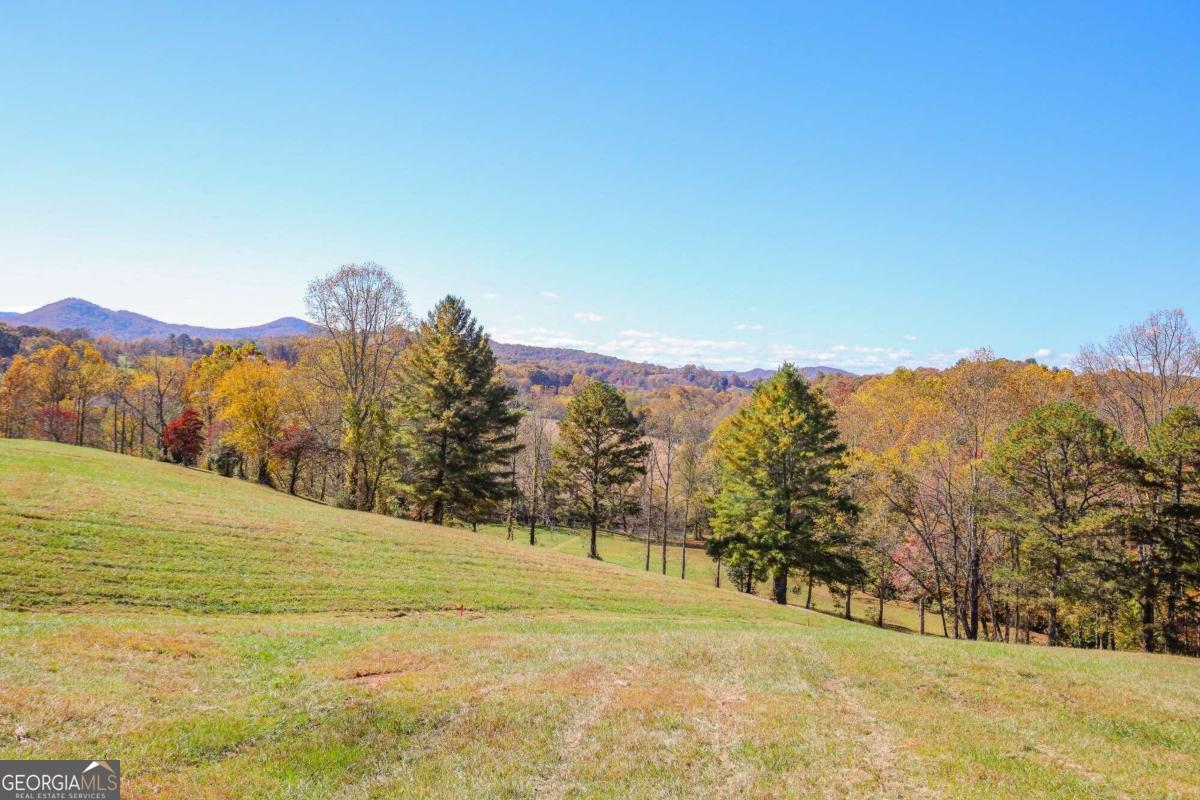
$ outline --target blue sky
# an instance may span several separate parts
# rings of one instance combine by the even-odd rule
[[[797,4],[482,4],[156,5],[27,3],[6,6],[0,41],[0,309],[27,308],[70,295],[179,322],[232,326],[300,312],[305,281],[344,262],[374,260],[394,271],[421,312],[446,292],[462,294],[498,340],[579,347],[668,364],[698,362],[721,368],[768,367],[784,359],[878,372],[900,364],[944,364],[975,346],[1056,363],[1158,307],[1193,308],[1200,282],[1200,12],[1186,4]]]

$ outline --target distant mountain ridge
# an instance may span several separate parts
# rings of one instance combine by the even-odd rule
[[[106,336],[120,340],[134,340],[144,338],[165,338],[170,335],[186,335],[207,340],[228,340],[257,339],[311,334],[317,330],[315,325],[294,317],[285,317],[258,325],[234,328],[216,328],[163,322],[141,314],[125,310],[112,310],[79,298],[67,298],[24,313],[0,312],[0,321],[11,326],[26,325],[57,330],[72,328],[86,329],[92,337]]]
[[[813,379],[823,375],[830,376],[856,376],[857,374],[844,369],[825,365],[797,367],[805,379]],[[748,383],[755,383],[767,380],[775,374],[775,369],[755,368],[750,370],[738,371],[722,371],[722,374],[734,376]]]
[[[776,369],[756,368],[744,371],[724,370],[720,371],[690,364],[678,367],[668,367],[570,348],[543,347],[492,341],[492,349],[501,364],[534,366],[552,370],[574,371],[618,385],[640,388],[675,385],[697,385],[713,387],[750,387],[775,375]],[[811,380],[823,375],[832,376],[836,375],[855,376],[855,373],[831,366],[817,365],[797,367],[804,377]]]
[[[231,341],[315,334],[320,328],[297,317],[285,317],[259,325],[234,328],[218,328],[165,322],[127,310],[112,310],[79,298],[67,298],[27,312],[0,312],[0,323],[11,326],[26,325],[54,330],[85,329],[91,337],[106,336],[123,341],[184,335],[211,341]],[[672,368],[576,349],[535,346],[492,341],[492,347],[500,363],[534,365],[552,368],[576,368],[581,372],[603,379],[612,379],[631,370],[652,385],[711,384],[717,382],[734,386],[748,386],[771,377],[776,370],[759,368],[742,371],[718,371],[692,365]],[[799,369],[809,379],[823,375],[854,375],[846,370],[828,366],[804,366]]]

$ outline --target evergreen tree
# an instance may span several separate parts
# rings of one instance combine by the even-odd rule
[[[519,414],[509,405],[515,393],[502,381],[488,338],[460,297],[446,296],[429,314],[402,355],[401,369],[403,378],[399,401],[408,461],[403,490],[413,504],[416,516],[440,525],[447,517],[474,521],[511,491],[507,469],[516,450],[515,429]]]
[[[1194,619],[1200,611],[1200,599],[1189,588],[1200,584],[1200,416],[1192,406],[1179,406],[1170,411],[1150,432],[1145,459],[1151,484],[1156,491],[1153,513],[1145,515],[1153,523],[1152,536],[1142,545],[1152,552],[1156,580],[1166,592],[1163,636],[1168,652],[1184,652],[1183,619]]]
[[[723,425],[716,446],[720,470],[720,487],[714,502],[714,536],[708,551],[733,562],[738,558],[760,564],[772,572],[774,601],[786,604],[789,573],[796,568],[823,575],[827,572],[848,580],[860,571],[842,543],[833,548],[822,526],[832,515],[853,513],[853,505],[835,487],[834,470],[841,465],[845,450],[834,422],[834,411],[819,391],[811,388],[796,368],[786,363],[770,380],[757,386],[749,402]]]
[[[576,509],[587,519],[591,533],[589,557],[598,559],[597,526],[606,514],[617,512],[636,513],[636,501],[617,491],[644,473],[643,461],[650,446],[642,440],[638,423],[623,397],[613,388],[601,382],[592,382],[575,395],[568,404],[566,416],[559,428],[559,438],[553,450],[552,484],[566,491]]]
[[[1047,615],[1047,633],[1050,645],[1062,643],[1061,604],[1066,600],[1084,598],[1095,577],[1083,567],[1096,564],[1098,550],[1120,526],[1118,496],[1129,480],[1132,455],[1116,429],[1076,403],[1054,403],[1038,409],[1010,426],[990,453],[989,466],[1009,487],[1007,513],[1020,538],[1025,570],[1044,591],[1043,601]]]

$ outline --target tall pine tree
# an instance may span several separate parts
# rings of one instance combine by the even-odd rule
[[[448,518],[475,521],[510,492],[509,464],[517,448],[514,437],[519,414],[509,405],[515,392],[504,384],[485,333],[460,297],[448,296],[441,300],[421,323],[415,337],[401,356],[402,383],[399,402],[407,460],[403,491],[413,508],[414,516],[440,525]]]
[[[650,446],[642,440],[641,431],[624,398],[612,387],[599,381],[589,384],[570,401],[565,418],[559,428],[559,438],[553,449],[551,483],[567,492],[576,510],[588,520],[590,531],[589,558],[598,559],[597,534],[599,523],[607,514],[622,510],[636,514],[636,501],[627,501],[617,490],[644,474],[643,460]]]
[[[1041,600],[1047,616],[1047,635],[1050,646],[1062,644],[1061,606],[1065,600],[1086,600],[1086,593],[1099,582],[1088,570],[1102,566],[1104,560],[1096,558],[1096,549],[1123,526],[1121,495],[1128,483],[1133,456],[1116,429],[1076,403],[1066,402],[1045,405],[1012,424],[995,444],[988,458],[988,467],[1009,489],[1006,499],[1008,521],[1019,539],[1024,561],[1023,569],[1034,585],[1046,587]]]
[[[1165,611],[1162,627],[1166,649],[1173,653],[1185,652],[1184,621],[1190,618],[1194,625],[1200,612],[1200,596],[1189,588],[1200,584],[1200,415],[1192,406],[1183,405],[1172,409],[1149,433],[1150,444],[1144,456],[1144,461],[1156,502],[1142,517],[1147,520],[1145,527],[1152,534],[1140,545],[1153,556],[1155,579],[1165,593]],[[1143,645],[1153,644],[1143,632]]]
[[[770,380],[757,386],[749,402],[724,424],[716,444],[721,484],[714,502],[714,535],[708,551],[732,562],[743,561],[759,565],[772,573],[774,601],[786,604],[789,573],[796,568],[820,574],[825,561],[838,561],[839,573],[846,571],[844,547],[831,551],[821,528],[834,513],[853,513],[853,505],[835,488],[834,471],[842,462],[845,446],[840,442],[832,408],[819,391],[812,389],[794,366],[786,363]]]

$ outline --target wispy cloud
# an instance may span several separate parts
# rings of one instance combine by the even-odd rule
[[[710,367],[742,366],[747,363],[748,343],[740,340],[726,340],[696,339],[676,336],[660,332],[628,329],[619,332],[617,338],[603,344],[604,352],[632,360],[677,365],[688,363],[703,364]]]
[[[739,323],[734,326],[734,330],[743,331],[762,331],[765,327],[761,324]]]
[[[579,338],[566,331],[537,327],[527,328],[498,328],[491,330],[492,338],[501,342],[542,347],[558,347],[593,350],[600,346],[596,343],[589,340]]]
[[[1053,351],[1049,348],[1044,347],[1036,350],[1032,353],[1033,358],[1045,359],[1051,355]]]
[[[553,301],[557,301],[560,299],[560,295],[558,293],[551,291],[541,291],[538,295],[544,299]]]
[[[624,329],[608,339],[592,339],[575,332],[556,328],[518,325],[493,329],[493,336],[497,341],[547,347],[558,347],[587,350],[630,360],[674,367],[686,364],[697,364],[713,369],[738,370],[759,367],[776,367],[787,361],[802,366],[831,366],[861,373],[887,373],[897,368],[925,366],[948,367],[974,352],[974,348],[962,347],[939,351],[915,352],[913,348],[864,343],[837,343],[819,347],[803,347],[781,342],[753,342],[737,338],[695,338],[652,329]],[[603,315],[588,311],[573,312],[574,319],[586,323],[603,321]],[[1070,363],[1071,354],[1060,354],[1049,358],[1048,364]],[[1043,353],[1044,348],[1037,351],[1038,359],[1047,358]]]
[[[962,347],[949,351],[937,351],[928,353],[921,362],[932,366],[943,367],[951,366],[971,354],[972,349],[967,347]]]
[[[491,301],[496,300],[498,296],[495,292],[484,292],[481,296],[484,300]]]
[[[918,337],[916,335],[908,334],[901,337],[908,341],[917,341]]]

